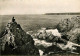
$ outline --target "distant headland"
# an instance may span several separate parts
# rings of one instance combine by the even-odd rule
[[[45,15],[80,15],[80,12],[76,13],[45,13]]]

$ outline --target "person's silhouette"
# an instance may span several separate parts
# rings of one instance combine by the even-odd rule
[[[12,19],[12,22],[15,22],[14,16]]]

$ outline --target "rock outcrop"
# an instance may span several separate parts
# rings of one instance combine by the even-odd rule
[[[69,41],[80,44],[79,41],[80,43],[80,16],[75,16],[77,17],[74,17],[67,19],[62,20],[58,25],[57,28],[59,31],[60,32],[64,35],[67,35],[67,39],[69,39]],[[64,38],[66,38],[65,36]]]
[[[2,41],[1,45],[2,49],[1,47],[1,54],[4,55],[39,55],[39,52],[37,48],[35,47],[33,37],[32,39],[31,35],[27,34],[26,33],[21,27],[19,23],[18,25],[14,18],[13,16],[12,21],[13,22],[8,23],[6,27],[5,26],[5,31],[3,33],[1,37],[2,40],[1,43]]]

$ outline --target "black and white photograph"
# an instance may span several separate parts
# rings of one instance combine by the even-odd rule
[[[0,0],[0,56],[79,56],[80,54],[80,0]]]

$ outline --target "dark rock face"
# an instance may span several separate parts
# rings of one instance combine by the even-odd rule
[[[1,54],[4,55],[39,55],[39,53],[38,49],[34,46],[34,42],[32,37],[28,34],[26,34],[26,32],[21,28],[20,24],[16,24],[18,23],[12,18],[12,22],[8,23],[6,27],[2,37],[1,36],[2,40],[2,47],[1,45],[2,49],[1,52],[2,50]],[[13,20],[14,20],[14,21],[13,22]]]
[[[80,16],[75,16],[77,17],[74,17],[67,19],[62,20],[58,25],[57,28],[64,36],[66,35],[68,36],[63,38],[65,38],[72,42],[80,44],[79,41],[80,43]]]

